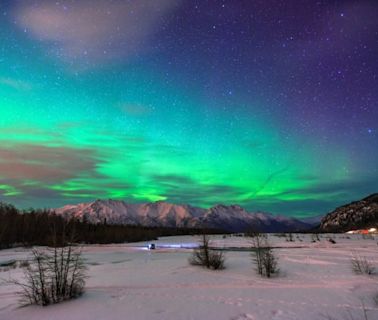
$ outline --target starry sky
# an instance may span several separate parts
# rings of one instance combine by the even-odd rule
[[[66,204],[110,198],[130,202],[165,201],[207,207],[217,204],[238,204],[252,211],[260,210],[289,216],[306,217],[325,213],[340,205],[378,191],[378,1],[254,0],[239,1],[141,0],[134,1],[100,0],[61,1],[41,0],[0,0],[0,201],[10,202],[19,207],[58,207]]]

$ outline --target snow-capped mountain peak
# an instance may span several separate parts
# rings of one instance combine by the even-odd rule
[[[110,200],[96,200],[92,202],[73,205],[68,205],[55,210],[56,213],[62,215],[67,218],[73,217],[93,223],[121,224],[172,227],[192,227],[199,228],[204,227],[222,229],[227,231],[238,232],[254,229],[254,230],[275,232],[301,230],[306,229],[308,225],[298,220],[280,216],[274,216],[270,214],[261,212],[253,213],[248,212],[243,208],[237,205],[230,205],[230,206],[219,204],[208,209],[199,208],[186,205],[173,204],[161,201],[149,203],[131,204],[122,201],[108,199]]]

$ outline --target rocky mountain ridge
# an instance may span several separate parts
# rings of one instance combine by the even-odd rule
[[[287,232],[305,230],[311,228],[311,225],[296,219],[282,216],[275,216],[271,214],[261,212],[251,213],[236,205],[224,206],[226,205],[217,205],[208,209],[199,208],[188,205],[178,205],[160,201],[151,203],[131,204],[122,201],[114,200],[95,200],[97,201],[72,205],[68,205],[55,210],[56,213],[62,215],[67,218],[73,217],[93,223],[121,224],[150,226],[203,228],[203,227],[220,229],[231,232],[242,232],[248,230],[253,229],[263,232]]]

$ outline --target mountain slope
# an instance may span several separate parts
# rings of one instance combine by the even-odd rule
[[[179,227],[185,227],[195,217],[203,214],[204,209],[195,208],[162,202],[158,202],[142,204],[129,204],[122,201],[110,200],[98,200],[88,203],[83,203],[76,205],[68,205],[55,210],[57,214],[60,214],[67,218],[74,217],[85,220],[91,223],[104,223],[105,221],[110,224],[124,224],[135,225],[156,226]]]
[[[263,213],[249,213],[239,206],[233,205],[229,206],[219,205],[213,207],[209,209],[198,208],[187,205],[180,205],[172,204],[160,201],[152,203],[136,204],[129,204],[122,201],[110,200],[98,200],[88,203],[83,203],[76,205],[69,205],[55,210],[57,214],[62,215],[67,218],[73,217],[93,223],[121,224],[152,226],[177,227],[189,227],[200,228],[204,227],[221,229],[232,232],[240,232],[252,229],[264,232],[281,232],[303,230],[309,229],[310,225],[295,219]]]
[[[346,205],[339,207],[332,212],[328,214],[321,220],[320,230],[325,231],[344,232],[349,230],[358,229],[362,229],[366,228],[375,227],[378,225],[378,193],[375,193],[359,201],[356,201]]]

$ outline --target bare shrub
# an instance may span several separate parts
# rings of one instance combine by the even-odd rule
[[[256,272],[260,275],[265,276],[269,278],[274,274],[278,273],[278,263],[277,258],[274,254],[273,250],[268,242],[266,235],[258,232],[251,232],[249,234],[251,238],[252,247],[253,251],[253,260],[256,266]]]
[[[270,275],[276,274],[278,273],[277,260],[276,256],[275,256],[272,248],[270,247],[264,247],[266,248],[262,248],[262,254],[261,252],[262,262],[262,271],[261,275],[265,276],[269,278],[272,276]]]
[[[224,264],[225,260],[224,254],[222,251],[216,250],[218,251],[212,251],[210,252],[209,261],[210,268],[214,269],[215,270],[221,270],[225,268]]]
[[[23,264],[24,270],[24,277],[22,281],[11,280],[10,282],[17,285],[21,288],[20,295],[22,304],[33,304],[45,306],[78,297],[84,292],[86,267],[82,257],[82,249],[73,245],[75,233],[75,230],[70,231],[70,236],[67,236],[66,227],[64,224],[63,229],[58,232],[56,226],[52,225],[52,247],[40,249],[32,249],[32,255],[30,260]]]
[[[257,232],[249,232],[249,237],[251,237],[252,248],[254,249],[253,258],[254,262],[256,265],[256,270],[258,274],[262,275],[263,273],[263,252],[262,248],[266,245],[267,241],[267,236],[264,234]]]
[[[292,233],[288,233],[287,236],[286,241],[290,242],[294,242],[295,241],[293,237]]]
[[[215,270],[219,269],[223,269],[226,267],[224,266],[225,258],[223,252],[219,250],[214,250],[210,248],[210,241],[208,235],[204,234],[201,239],[200,247],[197,249],[195,249],[192,255],[189,259],[189,263],[192,265],[197,265],[206,267],[206,268]]]
[[[319,234],[317,233],[315,233],[311,235],[312,241],[313,242],[315,242],[320,241]]]
[[[11,282],[18,285],[21,289],[20,294],[22,304],[35,304],[45,306],[78,297],[84,292],[86,266],[84,265],[80,248],[75,248],[71,245],[58,248],[49,248],[44,250],[36,249],[32,249],[32,258],[24,271],[24,281],[18,281],[12,280]]]
[[[351,259],[352,269],[355,274],[362,274],[371,275],[375,274],[375,268],[369,260],[365,257],[361,256],[354,252]]]

